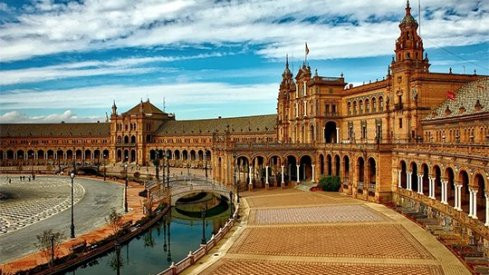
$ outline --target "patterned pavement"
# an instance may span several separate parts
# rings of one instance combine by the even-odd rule
[[[35,181],[20,181],[18,177],[13,177],[9,184],[6,176],[0,176],[0,192],[7,195],[11,198],[0,201],[0,235],[15,231],[48,218],[71,207],[71,186],[70,181],[65,178],[51,178],[37,177]],[[75,182],[74,187],[74,205],[83,198],[85,191],[81,185]]]
[[[277,192],[258,191],[245,193],[243,201],[244,211],[241,224],[223,245],[210,253],[210,258],[204,260],[187,273],[191,274],[390,274],[458,274],[470,274],[454,255],[426,231],[397,213],[381,205],[353,199],[337,193],[319,193],[292,191],[282,193]]]

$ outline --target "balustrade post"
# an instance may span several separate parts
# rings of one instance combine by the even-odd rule
[[[315,164],[311,164],[312,170],[312,183],[315,183]],[[338,174],[337,176],[339,176]]]
[[[485,221],[485,226],[489,227],[489,197],[487,193],[485,193],[486,204],[485,205],[485,217],[486,223]]]

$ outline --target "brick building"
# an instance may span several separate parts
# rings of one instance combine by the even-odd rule
[[[162,111],[148,101],[142,101],[130,110],[119,114],[114,101],[110,121],[101,123],[0,124],[0,160],[4,170],[34,170],[59,171],[75,164],[81,167],[108,165],[117,171],[125,162],[135,171],[150,171],[156,158],[162,160],[174,167],[210,168],[214,179],[229,185],[234,184],[234,174],[241,189],[248,189],[292,186],[302,182],[316,182],[324,175],[340,176],[342,191],[356,198],[378,202],[408,202],[429,207],[489,239],[489,202],[486,196],[489,179],[489,78],[474,74],[433,73],[429,71],[429,59],[424,50],[422,38],[417,33],[418,24],[411,14],[408,3],[405,15],[399,25],[400,34],[395,43],[395,52],[391,63],[386,65],[386,75],[374,82],[354,87],[346,83],[344,77],[323,77],[304,63],[294,77],[286,61],[277,99],[277,114],[243,117],[194,120],[177,120],[174,115]]]

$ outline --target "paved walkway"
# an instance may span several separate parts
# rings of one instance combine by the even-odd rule
[[[396,212],[381,205],[353,199],[337,193],[307,192],[292,190],[274,190],[245,193],[242,204],[245,208],[242,224],[236,228],[222,245],[211,252],[206,259],[187,272],[195,274],[354,274],[470,274],[463,264],[447,249],[432,236],[417,225]]]
[[[88,211],[84,212],[88,215],[94,215],[93,211],[105,211],[107,215],[98,217],[101,220],[87,228],[78,228],[79,231],[88,232],[83,234],[78,234],[75,239],[71,239],[63,243],[59,252],[59,256],[65,255],[71,252],[71,247],[75,244],[85,241],[89,244],[103,239],[113,234],[112,230],[105,222],[105,218],[112,209],[106,205],[101,205],[100,198],[98,198],[98,203],[91,201],[92,214]],[[123,216],[123,221],[137,221],[143,217],[142,203],[143,199],[137,194],[145,188],[137,183],[130,182],[128,190],[128,201],[129,213]],[[46,262],[48,260],[39,253],[34,253],[7,263],[0,264],[0,273],[10,274],[20,270],[25,270]],[[119,181],[114,185],[116,193],[103,200],[112,200],[122,212],[122,201],[123,181]],[[16,234],[22,231],[39,225],[44,222],[48,225],[55,226],[57,225],[50,222],[62,215],[70,211],[66,211],[38,223],[12,233],[8,233],[6,236],[10,234]],[[28,247],[34,247],[34,241],[30,241]],[[93,181],[93,184],[103,185],[105,183]],[[83,203],[85,199],[78,203],[78,205]],[[65,229],[70,228],[65,226]],[[69,233],[64,236],[69,236]],[[95,225],[96,229],[93,229]],[[30,236],[34,238],[35,236]]]

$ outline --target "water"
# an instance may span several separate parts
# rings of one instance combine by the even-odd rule
[[[78,267],[74,270],[67,272],[67,274],[88,274],[92,275],[99,274],[154,274],[164,270],[171,265],[171,261],[176,263],[187,256],[190,251],[194,251],[198,249],[202,240],[202,219],[189,217],[173,209],[156,224],[141,235],[120,247],[119,256],[117,258],[117,252],[113,251],[81,266]],[[222,209],[220,214],[206,218],[206,228],[205,230],[206,240],[210,239],[211,235],[217,233],[220,227],[224,226],[231,213],[226,204]]]

